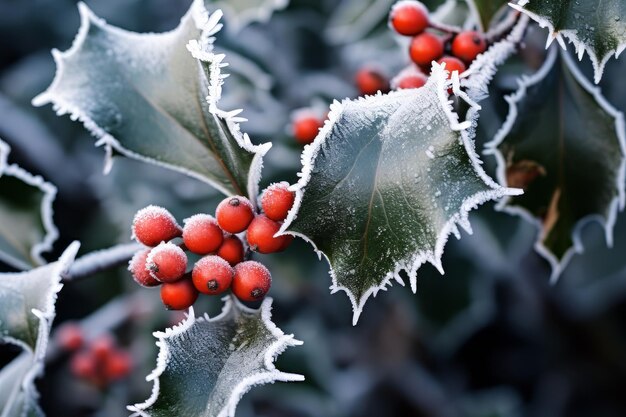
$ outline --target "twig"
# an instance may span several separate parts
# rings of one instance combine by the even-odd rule
[[[128,244],[123,244],[106,249],[93,252],[85,255],[77,259],[71,266],[69,270],[62,278],[64,283],[87,277],[99,272],[127,263],[137,251],[144,247],[137,243],[130,243]]]

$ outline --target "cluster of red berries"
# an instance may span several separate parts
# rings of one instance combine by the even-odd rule
[[[128,377],[132,369],[132,358],[129,352],[119,347],[111,335],[106,334],[90,342],[86,342],[81,328],[73,323],[68,323],[59,328],[56,334],[56,341],[60,348],[71,353],[70,368],[73,375],[101,388],[108,386],[112,382]]]
[[[389,25],[398,34],[412,37],[409,48],[409,55],[414,65],[402,71],[390,82],[381,72],[371,68],[363,68],[356,75],[355,80],[361,94],[366,95],[371,95],[380,91],[384,93],[389,91],[392,87],[396,89],[419,88],[426,84],[433,60],[443,65],[451,73],[457,70],[459,74],[466,70],[473,60],[487,49],[488,43],[483,34],[476,31],[465,31],[458,33],[449,32],[447,28],[434,27],[430,21],[428,8],[420,2],[415,0],[401,0],[392,7],[389,17]]]
[[[289,235],[275,237],[293,204],[296,195],[288,189],[289,183],[281,182],[268,187],[261,196],[262,213],[257,213],[249,200],[244,196],[227,197],[218,205],[214,217],[208,214],[197,214],[185,220],[182,229],[170,212],[161,207],[149,206],[137,212],[132,225],[133,237],[148,248],[138,251],[129,263],[129,269],[138,284],[148,287],[161,286],[161,298],[166,308],[173,310],[186,309],[197,300],[199,293],[210,295],[219,295],[230,289],[238,299],[248,302],[260,300],[267,294],[271,285],[271,275],[268,269],[259,262],[246,260],[245,240],[249,251],[266,254],[285,250],[294,238]],[[185,251],[203,256],[187,271],[188,258]],[[182,238],[181,244],[173,244],[172,239]]]

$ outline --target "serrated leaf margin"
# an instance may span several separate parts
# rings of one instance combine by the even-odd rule
[[[599,87],[595,86],[582,74],[573,60],[567,52],[561,52],[568,69],[582,88],[594,97],[601,108],[614,118],[616,130],[622,152],[622,161],[616,183],[618,194],[612,201],[608,219],[606,221],[599,215],[591,215],[579,220],[572,232],[572,238],[574,245],[568,250],[560,261],[542,242],[541,236],[542,224],[531,212],[522,207],[508,205],[509,198],[501,200],[495,209],[519,216],[531,224],[535,225],[539,231],[534,247],[537,252],[549,262],[552,270],[550,279],[551,283],[555,284],[565,268],[575,254],[580,254],[584,252],[584,246],[580,235],[582,230],[588,223],[596,221],[603,226],[606,244],[609,248],[613,246],[613,230],[617,217],[618,211],[623,211],[626,204],[626,125],[623,113],[619,111],[604,98]],[[550,71],[555,63],[558,55],[558,50],[553,47],[549,51],[547,58],[542,67],[534,74],[530,76],[523,76],[518,80],[519,88],[514,94],[504,97],[509,104],[509,113],[502,127],[495,135],[493,140],[485,145],[485,154],[493,154],[497,161],[497,177],[500,184],[506,184],[506,160],[498,148],[510,132],[517,118],[518,111],[517,104],[525,98],[528,88],[542,81]]]
[[[278,355],[291,346],[303,345],[302,341],[295,339],[293,334],[287,335],[271,321],[271,306],[273,301],[272,297],[266,297],[261,306],[261,320],[266,327],[277,339],[265,353],[264,359],[266,367],[269,371],[246,377],[240,382],[232,393],[227,404],[219,413],[218,417],[234,417],[237,404],[245,394],[254,386],[278,381],[287,382],[304,381],[304,376],[297,374],[286,373],[276,369],[274,362]],[[145,402],[127,406],[128,410],[134,412],[133,416],[151,417],[144,411],[155,403],[158,398],[160,387],[159,377],[165,371],[170,353],[166,341],[167,339],[185,332],[197,321],[202,322],[218,321],[229,314],[230,310],[236,307],[244,312],[253,314],[257,311],[250,309],[231,297],[223,297],[224,305],[221,313],[212,319],[205,313],[202,317],[196,318],[193,307],[189,308],[186,319],[174,326],[163,331],[154,332],[153,335],[158,339],[156,343],[159,348],[156,367],[145,379],[153,382],[152,394]]]

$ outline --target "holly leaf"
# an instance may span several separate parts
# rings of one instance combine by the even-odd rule
[[[333,12],[325,29],[325,34],[328,40],[333,44],[342,45],[351,43],[362,39],[375,30],[381,23],[386,21],[390,10],[392,6],[397,0],[346,0],[339,3]]]
[[[495,18],[496,18],[503,8],[507,6],[508,2],[507,0],[467,0],[467,3],[475,15],[482,31],[487,32],[492,27]]]
[[[298,184],[292,188],[297,192],[296,202],[281,231],[302,237],[312,243],[320,256],[324,254],[331,266],[332,292],[345,291],[352,303],[355,325],[368,298],[386,288],[394,280],[404,284],[399,272],[406,271],[412,290],[416,291],[416,272],[422,264],[429,262],[443,274],[441,258],[449,233],[460,237],[457,224],[470,232],[468,213],[480,204],[507,195],[518,194],[517,190],[500,187],[485,174],[473,147],[471,126],[475,119],[460,123],[448,100],[447,89],[452,86],[443,67],[435,64],[429,82],[422,88],[334,103],[331,107],[330,119],[312,144],[305,149],[302,156],[303,167]]]
[[[470,11],[467,2],[463,0],[446,0],[445,3],[441,4],[435,11],[431,13],[430,18],[431,20],[441,24],[458,28],[466,27],[465,26],[470,15]]]
[[[45,356],[49,339],[51,325],[55,315],[55,305],[57,294],[61,287],[61,277],[69,268],[75,257],[79,247],[78,241],[67,248],[58,261],[26,272],[0,274],[0,341],[15,344],[23,348],[23,352],[0,371],[0,407],[3,417],[39,416],[43,415],[37,404],[38,395],[34,382],[43,372]]]
[[[290,0],[205,0],[206,10],[223,10],[228,20],[228,28],[235,32],[237,32],[246,26],[253,22],[267,22],[275,11],[286,8]]]
[[[224,75],[221,71],[224,56],[212,54],[214,35],[222,27],[218,22],[222,14],[217,12],[209,17],[201,0],[196,0],[177,28],[171,32],[156,34],[136,34],[109,25],[94,15],[83,3],[79,3],[81,27],[72,47],[66,52],[52,51],[57,65],[57,73],[50,87],[32,101],[37,107],[52,102],[58,114],[69,113],[72,118],[81,120],[106,148],[108,157],[106,167],[110,168],[110,157],[114,151],[122,155],[174,169],[206,182],[226,194],[238,194],[255,196],[263,157],[271,144],[253,146],[247,135],[241,133],[238,122],[245,120],[235,116],[240,111],[222,112],[218,107]],[[190,40],[196,41],[208,60],[220,63],[211,66],[211,73],[203,71],[200,64],[185,47]]]
[[[510,4],[516,9],[526,14],[539,23],[540,27],[547,27],[549,31],[548,47],[555,38],[565,50],[566,46],[564,39],[569,40],[574,46],[580,60],[586,51],[589,55],[594,68],[594,77],[596,84],[600,82],[605,65],[613,53],[617,57],[626,47],[626,3],[622,0],[607,0],[598,2],[594,0],[563,0],[556,2],[552,0],[518,0],[517,4]]]
[[[206,316],[196,319],[191,307],[187,320],[164,332],[155,332],[160,350],[156,368],[146,379],[154,382],[152,395],[146,402],[127,407],[137,415],[157,417],[179,415],[193,417],[233,417],[238,403],[243,395],[253,386],[281,381],[301,381],[305,378],[300,375],[285,373],[275,369],[274,359],[288,347],[303,344],[291,335],[285,335],[271,320],[271,298],[266,298],[259,310],[251,310],[226,296],[224,309],[220,315],[212,319]]]
[[[54,224],[52,217],[53,212],[52,207],[57,191],[55,186],[45,181],[41,177],[32,175],[17,165],[8,163],[9,145],[0,140],[0,260],[18,269],[26,270],[38,265],[46,264],[41,254],[51,249],[54,242],[58,236],[58,232]]]
[[[613,229],[618,210],[624,209],[624,187],[626,164],[626,148],[624,115],[614,109],[580,72],[576,65],[566,52],[558,52],[553,48],[542,68],[533,77],[523,77],[518,91],[507,99],[511,108],[507,120],[492,142],[487,145],[487,152],[495,154],[498,161],[498,179],[501,184],[523,188],[526,193],[504,200],[500,209],[523,217],[535,224],[540,232],[535,248],[552,265],[552,281],[556,280],[572,256],[584,250],[578,234],[587,221],[596,220],[604,225],[607,245],[611,246]]]

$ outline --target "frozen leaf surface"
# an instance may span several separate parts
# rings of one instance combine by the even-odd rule
[[[58,68],[51,87],[32,101],[36,105],[52,103],[59,114],[69,113],[72,118],[81,120],[89,130],[100,139],[98,143],[106,147],[109,168],[113,151],[137,159],[151,162],[177,170],[209,183],[226,194],[255,195],[263,156],[270,145],[253,146],[247,135],[241,134],[238,123],[244,119],[235,117],[238,112],[223,112],[218,107],[224,75],[221,71],[224,56],[212,54],[213,35],[221,28],[219,21],[221,13],[217,12],[209,17],[201,0],[196,0],[177,28],[171,32],[156,34],[138,34],[122,30],[109,25],[94,15],[84,4],[80,3],[81,27],[72,47],[66,52],[52,51]],[[205,60],[213,63],[208,74],[186,48],[188,41],[195,41]]]
[[[53,222],[52,215],[52,206],[57,191],[55,187],[38,176],[33,175],[14,164],[8,164],[8,158],[11,148],[0,139],[0,260],[18,269],[28,269],[45,263],[41,253],[48,251],[58,236],[58,232]]]
[[[249,24],[253,22],[267,22],[275,11],[283,9],[289,4],[289,0],[205,0],[206,10],[216,10],[220,9],[224,11],[228,19],[229,29],[233,28],[233,31],[237,31]]]
[[[153,395],[145,403],[128,406],[130,410],[144,416],[233,417],[238,401],[252,386],[281,381],[303,381],[302,375],[283,373],[276,369],[274,359],[288,347],[302,344],[291,335],[285,335],[271,320],[271,299],[265,299],[260,310],[250,310],[230,298],[225,298],[226,303],[221,314],[213,319],[207,317],[195,318],[193,309],[189,309],[189,317],[176,327],[155,333],[160,350],[156,368],[146,379],[154,382]]]
[[[470,135],[472,121],[459,123],[448,102],[447,90],[450,86],[443,67],[434,64],[432,75],[425,87],[415,90],[406,90],[333,104],[329,120],[312,145],[306,147],[302,157],[303,168],[300,181],[294,188],[297,192],[296,202],[282,230],[306,238],[329,261],[333,280],[331,291],[345,291],[353,304],[355,324],[367,299],[395,280],[401,283],[400,271],[407,271],[412,289],[416,291],[416,274],[419,267],[427,261],[443,272],[441,258],[448,235],[452,233],[459,236],[457,224],[469,231],[468,213],[480,204],[518,191],[500,187],[485,174],[475,153]]]
[[[578,233],[587,221],[595,219],[604,225],[607,244],[611,245],[614,225],[618,209],[624,208],[625,130],[623,115],[612,107],[581,73],[566,52],[560,52],[553,48],[541,70],[533,76],[521,79],[519,91],[507,98],[510,106],[509,116],[501,130],[487,147],[498,159],[498,177],[501,184],[525,189],[524,195],[512,197],[501,204],[504,210],[520,215],[537,225],[540,231],[536,250],[549,261],[552,267],[552,280],[556,279],[573,254],[583,250]]]
[[[626,47],[626,2],[622,0],[518,0],[516,4],[511,4],[511,6],[525,13],[542,26],[548,28],[549,32],[548,45],[555,39],[565,48],[565,38],[573,43],[580,60],[586,50],[589,55],[594,67],[596,84],[601,80],[604,68],[611,55],[618,56]]]

